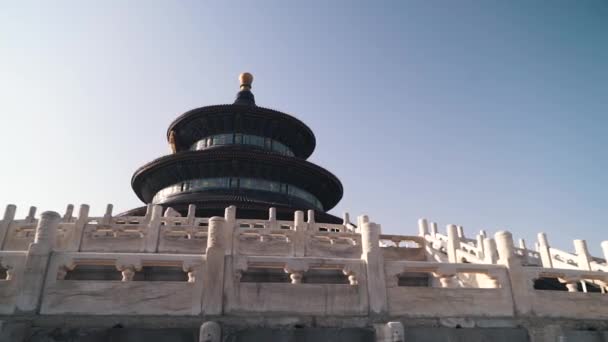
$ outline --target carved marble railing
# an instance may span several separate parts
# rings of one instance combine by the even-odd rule
[[[22,284],[24,280],[24,273],[27,256],[27,252],[19,251],[0,251],[0,314],[11,314],[16,310],[18,300],[21,295],[20,290]]]
[[[436,317],[437,313],[447,316],[457,316],[461,315],[476,316],[513,316],[514,308],[507,269],[499,265],[449,264],[430,262],[394,261],[385,263],[385,268],[388,303],[388,312],[392,315],[404,315],[422,317]],[[428,279],[428,286],[408,283],[407,279]]]
[[[179,254],[181,255],[137,253],[117,253],[59,252],[54,254],[49,265],[40,310],[42,314],[84,314],[107,315],[116,314],[139,315],[196,315],[202,313],[203,276],[204,272],[205,256]],[[182,271],[185,277],[172,280],[163,280],[163,269]],[[146,276],[152,275],[160,279],[137,279],[148,269],[153,269],[157,274],[147,271]],[[78,272],[81,268],[85,270],[93,268],[97,273],[97,279],[89,279],[90,272]],[[105,269],[104,273],[100,275],[100,269]]]
[[[419,222],[420,236],[385,235],[379,225],[362,216],[358,218],[356,226],[347,220],[341,225],[316,223],[312,212],[304,222],[304,212],[296,211],[293,221],[276,220],[276,211],[270,208],[268,220],[236,220],[236,207],[227,207],[224,217],[198,218],[192,205],[184,218],[169,210],[163,214],[158,206],[150,206],[144,217],[114,217],[110,205],[102,217],[88,217],[88,206],[81,206],[77,217],[73,217],[71,205],[63,216],[48,211],[36,218],[33,209],[25,220],[14,220],[14,207],[9,207],[0,224],[0,235],[5,250],[0,251],[0,314],[154,315],[256,315],[261,313],[333,316],[399,315],[415,317],[448,317],[468,315],[500,317],[519,315],[547,317],[576,317],[576,313],[589,305],[590,313],[586,317],[608,317],[606,301],[607,284],[605,259],[591,257],[583,240],[575,240],[575,253],[567,253],[550,247],[544,234],[539,235],[537,251],[528,250],[522,241],[516,248],[509,232],[499,232],[490,238],[482,230],[475,240],[466,238],[462,227],[450,224],[444,237],[423,220]],[[562,282],[569,292],[538,290],[539,280]],[[572,307],[569,313],[558,313],[560,307]],[[307,298],[296,306],[292,298]]]
[[[433,222],[429,224],[426,219],[420,219],[418,223],[419,227],[419,235],[427,241],[427,251],[430,260],[456,262],[477,263],[496,264],[498,258],[494,239],[487,237],[483,230],[473,239],[466,238],[462,226],[448,225],[446,229],[448,233],[444,235],[437,232],[437,224]],[[604,253],[604,258],[590,256],[585,240],[574,240],[575,253],[562,251],[549,246],[545,233],[540,233],[535,244],[536,250],[528,249],[524,240],[519,239],[519,247],[514,247],[514,253],[523,266],[535,267],[587,270],[608,271],[606,260],[608,256],[608,241],[601,242]]]
[[[368,301],[366,270],[365,263],[361,260],[332,258],[332,259],[301,257],[284,258],[280,257],[239,256],[234,263],[228,265],[226,272],[232,276],[226,277],[225,290],[226,305],[225,309],[228,314],[276,314],[294,312],[301,314],[318,315],[356,315],[367,315]],[[277,277],[284,273],[284,280],[278,282],[246,281],[252,271],[263,271],[272,272]],[[314,277],[315,272],[328,273],[333,276],[329,282],[321,280],[309,281],[308,277]],[[334,281],[341,276],[342,281]],[[306,300],[293,300],[299,297]]]
[[[424,238],[416,236],[388,235],[380,235],[380,241],[381,249],[385,260],[402,260],[423,261],[427,260],[426,242]]]
[[[75,216],[74,206],[69,205],[61,219],[55,238],[54,248],[59,251],[156,253],[205,253],[209,218],[195,217],[193,205],[185,217],[178,216],[173,212],[163,214],[160,207],[149,206],[146,216],[112,216],[112,205],[108,205],[102,217],[89,217],[89,206],[81,205]],[[349,257],[357,258],[360,251],[360,236],[355,225],[349,222],[347,214],[343,224],[326,224],[314,222],[314,212],[308,212],[308,221],[296,218],[292,221],[276,221],[276,213],[271,208],[268,220],[236,220],[236,225],[243,233],[239,235],[240,246],[246,254],[261,253],[265,244],[274,243],[278,248],[268,249],[270,255],[299,255]],[[473,239],[467,238],[461,226],[450,225],[446,234],[437,232],[437,224],[421,219],[419,223],[419,236],[423,238],[426,259],[440,261],[496,264],[497,257],[493,240],[482,231]],[[523,265],[555,268],[608,271],[605,258],[591,257],[583,240],[575,240],[575,254],[550,247],[544,234],[539,234],[536,251],[527,248],[524,240],[519,240],[519,246],[514,249]],[[34,240],[35,228],[38,222],[35,207],[31,207],[25,219],[15,219],[15,207],[9,204],[0,223],[0,235],[2,250],[25,251]],[[411,250],[387,248],[385,254],[392,250],[401,252],[406,260]],[[608,241],[602,244],[603,253],[608,255]],[[308,233],[286,233],[304,230]]]
[[[181,217],[174,211],[169,210],[163,214],[160,206],[149,206],[145,216],[112,216],[113,206],[108,204],[104,215],[100,217],[89,216],[89,205],[83,205],[79,208],[78,217],[74,216],[74,206],[69,205],[59,224],[56,235],[54,249],[60,251],[146,253],[172,253],[176,254],[205,253],[209,218],[195,217],[195,207],[190,205],[187,216]],[[296,213],[295,221],[284,221],[276,220],[276,210],[270,207],[269,220],[235,219],[235,224],[239,231],[238,240],[245,253],[252,253],[275,255],[296,255],[300,249],[307,255],[344,257],[349,255],[356,258],[360,256],[360,235],[354,231],[356,227],[349,222],[346,214],[344,224],[315,223],[313,211],[309,211],[306,223],[302,212]],[[0,225],[0,235],[2,250],[27,250],[34,239],[35,228],[38,221],[35,216],[36,208],[32,207],[27,217],[22,220],[15,220],[15,206],[8,206]],[[271,242],[276,242],[277,248],[266,248]],[[286,245],[281,247],[281,240]]]
[[[527,309],[537,315],[544,317],[555,317],[581,319],[608,319],[608,295],[606,295],[606,289],[608,285],[608,274],[601,272],[561,269],[550,270],[540,267],[525,267],[524,272],[524,284],[528,292],[526,297]],[[542,278],[556,279],[567,288],[567,292],[561,291],[534,290],[535,281]],[[588,286],[596,286],[602,290],[598,293],[584,292],[579,289],[584,289]]]

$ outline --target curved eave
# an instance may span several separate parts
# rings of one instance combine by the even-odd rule
[[[206,136],[230,132],[236,132],[259,135],[275,139],[290,147],[296,156],[305,159],[309,157],[314,150],[316,143],[315,137],[311,129],[301,121],[290,115],[274,110],[256,106],[228,104],[202,107],[191,110],[180,116],[171,123],[167,132],[167,140],[171,131],[175,131],[177,150],[181,151],[188,150],[193,143]]]
[[[338,178],[323,168],[299,158],[284,156],[274,153],[243,148],[232,145],[221,148],[197,151],[185,151],[159,158],[139,168],[132,177],[132,188],[140,199],[146,203],[150,203],[154,195],[161,189],[185,180],[209,177],[225,177],[234,176],[260,178],[292,184],[310,192],[320,200],[325,210],[330,210],[339,202],[343,194],[343,187]]]

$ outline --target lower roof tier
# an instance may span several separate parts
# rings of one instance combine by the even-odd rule
[[[136,171],[132,179],[132,187],[139,198],[146,203],[152,203],[154,198],[160,191],[181,183],[192,180],[230,177],[246,179],[259,179],[291,185],[305,193],[309,194],[320,202],[320,207],[326,210],[333,208],[342,197],[343,193],[342,185],[338,179],[328,171],[316,165],[301,159],[264,151],[251,149],[234,145],[205,150],[197,151],[185,151],[159,158],[145,165]],[[197,199],[191,196],[190,200]]]
[[[261,179],[245,177],[216,177],[212,178],[206,178],[183,181],[163,189],[158,192],[154,197],[152,203],[155,204],[165,203],[187,198],[198,199],[202,200],[207,197],[220,195],[237,196],[246,196],[264,202],[269,201],[292,206],[303,207],[323,211],[322,203],[312,194],[294,185]]]

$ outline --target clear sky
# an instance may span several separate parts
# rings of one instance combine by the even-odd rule
[[[571,239],[584,238],[597,255],[600,241],[608,238],[608,1],[322,1],[71,1],[0,1],[0,104],[1,126],[0,205],[18,204],[18,216],[25,216],[28,205],[61,212],[67,203],[90,203],[93,214],[102,214],[106,203],[114,203],[117,212],[141,205],[129,186],[132,173],[141,165],[169,152],[164,135],[170,122],[181,113],[199,106],[232,102],[238,89],[237,74],[249,70],[255,77],[253,88],[258,104],[291,113],[310,126],[317,137],[317,148],[310,160],[330,170],[342,180],[345,190],[343,200],[331,213],[369,214],[388,233],[414,234],[419,216],[437,221],[443,231],[449,223],[461,224],[468,231],[508,229],[532,245],[537,232],[546,231],[551,244],[571,251]]]

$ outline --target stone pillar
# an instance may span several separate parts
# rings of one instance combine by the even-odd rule
[[[428,227],[428,223],[426,219],[422,218],[418,220],[418,222],[419,236],[424,237],[429,234]]]
[[[379,243],[379,239],[381,234],[381,228],[378,224],[370,222],[368,216],[361,216],[359,222],[362,223],[361,228],[362,250],[362,258],[366,263],[367,277],[368,285],[367,287],[369,302],[370,315],[381,315],[387,312],[387,298],[386,279],[384,271],[384,262]]]
[[[61,216],[57,213],[52,211],[48,211],[42,213],[35,232],[34,242],[29,247],[28,254],[49,254],[53,248],[57,229],[61,220]]]
[[[269,224],[269,229],[276,229],[280,228],[278,226],[276,212],[276,208],[272,207],[270,208],[269,209],[269,216],[268,220]]]
[[[499,258],[498,262],[503,265],[510,266],[517,263],[515,256],[514,245],[511,232],[505,231],[500,231],[495,234],[495,240]]]
[[[376,338],[376,342],[405,342],[404,333],[404,328],[402,323],[398,321],[393,321],[386,324],[374,324]]]
[[[431,222],[430,231],[430,235],[434,238],[436,238],[436,235],[438,231],[437,224],[436,222]]]
[[[150,253],[154,253],[158,251],[158,247],[160,238],[160,232],[162,220],[162,212],[163,208],[159,205],[154,205],[151,210],[149,221],[146,228],[144,252]]]
[[[294,249],[294,256],[299,257],[304,257],[305,255],[306,244],[307,236],[307,226],[304,220],[304,211],[295,211],[294,214],[294,226],[295,232],[294,236],[296,241],[293,241]]]
[[[485,249],[484,242],[484,236],[480,234],[479,233],[476,237],[477,257],[482,260],[486,259],[485,258],[485,254],[484,253]]]
[[[585,270],[590,271],[591,269],[590,263],[592,259],[591,255],[589,253],[586,242],[585,240],[574,240],[575,252],[577,256],[578,268],[581,270]]]
[[[528,251],[525,240],[523,239],[519,239],[518,242],[519,247],[522,251],[522,255],[523,261],[527,266],[529,260]]]
[[[31,223],[33,223],[35,220],[35,216],[37,209],[35,206],[31,206],[29,209],[29,211],[27,217],[25,218],[26,222]]]
[[[4,248],[6,238],[11,225],[14,220],[16,212],[16,205],[10,204],[6,206],[2,221],[0,221],[0,247]]]
[[[522,265],[515,253],[515,249],[512,234],[507,231],[500,231],[495,234],[495,240],[499,258],[498,263],[507,267],[515,309],[518,314],[528,314],[531,310],[531,301],[527,299],[531,294],[531,280],[527,278]]]
[[[527,251],[527,248],[526,243],[524,239],[519,239],[518,242],[519,248],[525,250],[523,251]]]
[[[206,254],[206,273],[203,277],[203,310],[206,315],[221,315],[223,311],[223,290],[224,278],[225,256],[225,244],[224,229],[226,225],[226,220],[218,216],[209,218],[208,234]]]
[[[349,213],[348,212],[344,212],[343,215],[343,225],[346,226],[349,224],[351,224],[350,219]]]
[[[48,211],[42,213],[36,229],[34,242],[30,244],[25,264],[23,278],[21,282],[20,291],[16,301],[17,311],[30,313],[37,312],[39,307],[40,298],[46,277],[47,268],[55,239],[56,232],[62,217],[57,212]]]
[[[102,221],[102,225],[107,225],[111,224],[113,208],[113,205],[111,204],[107,204],[106,211],[103,217]]]
[[[316,223],[315,218],[315,214],[314,210],[308,210],[307,213],[307,222],[310,226],[311,225]]]
[[[458,235],[458,230],[456,225],[447,225],[447,239],[448,237],[447,245],[447,249],[448,259],[450,263],[458,263],[456,252],[456,250],[460,248],[460,241]]]
[[[603,241],[601,242],[601,246],[604,256],[604,258],[607,265],[608,263],[608,241]]]
[[[73,218],[73,214],[74,206],[73,204],[68,204],[66,208],[66,210],[63,217],[63,221],[66,222],[71,222]]]
[[[221,329],[220,325],[216,322],[212,321],[207,321],[201,325],[199,332],[199,342],[221,342]]]
[[[277,220],[276,213],[276,208],[272,207],[270,208],[269,209],[269,221],[272,222],[276,221]]]
[[[89,217],[89,209],[90,211],[89,205],[85,204],[81,204],[79,208],[78,216],[74,224],[74,233],[72,239],[68,243],[67,251],[73,252],[76,251],[80,251],[81,246],[83,237],[84,229]]]
[[[484,249],[484,262],[487,264],[496,264],[496,263],[498,259],[498,254],[497,250],[496,243],[493,238],[489,238],[485,237],[483,241]]]
[[[539,233],[538,236],[538,243],[539,249],[538,251],[541,257],[542,266],[545,268],[553,268],[552,261],[550,253],[550,247],[545,233]]]
[[[236,229],[236,215],[237,207],[233,205],[225,208],[224,218],[225,222],[224,237],[225,235],[225,247],[226,245],[225,253],[228,255],[232,255],[234,252],[234,233]]]
[[[192,204],[190,204],[188,205],[187,218],[187,224],[190,225],[194,225],[196,217],[196,205]]]
[[[464,229],[462,226],[457,226],[457,234],[459,239],[461,240],[465,238]]]

